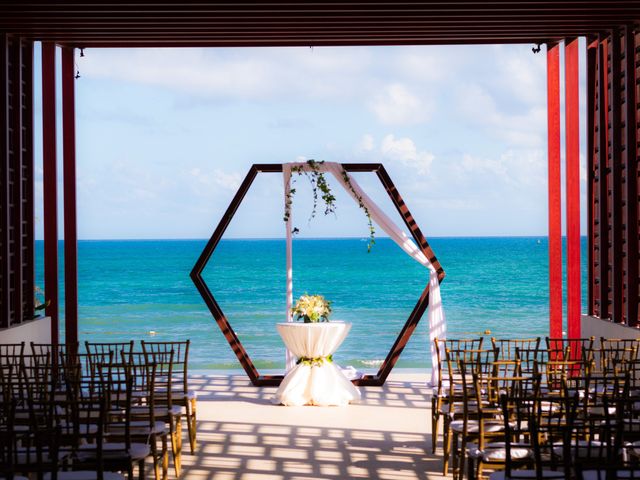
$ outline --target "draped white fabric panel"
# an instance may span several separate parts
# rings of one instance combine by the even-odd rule
[[[432,362],[432,375],[431,382],[433,386],[437,383],[438,368],[434,338],[446,338],[446,321],[440,293],[440,287],[436,270],[428,259],[416,244],[382,210],[362,189],[351,175],[345,171],[341,164],[333,162],[326,162],[318,165],[320,171],[331,173],[356,202],[357,205],[361,201],[367,208],[373,221],[409,255],[430,270],[429,287],[429,298],[428,317],[430,340],[430,350]],[[289,259],[291,252],[291,214],[287,223],[287,288],[292,287],[292,274],[290,267]],[[304,170],[311,171],[311,167],[306,163],[288,163],[283,165],[286,190],[290,183],[291,171],[292,167],[300,167]],[[285,203],[289,195],[285,194]],[[290,312],[288,313],[290,321],[292,320]]]
[[[273,403],[291,406],[311,405],[326,406],[342,406],[360,401],[360,394],[358,390],[342,373],[337,365],[330,361],[325,360],[317,365],[301,362],[290,370],[278,389],[273,399]],[[328,323],[281,323],[276,326],[285,344],[293,353],[297,357],[315,358],[326,357],[334,353],[346,337],[351,327],[350,323],[333,321]]]

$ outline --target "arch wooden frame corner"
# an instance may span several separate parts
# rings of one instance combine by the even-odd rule
[[[190,276],[215,320],[246,373],[254,386],[278,386],[283,379],[283,375],[261,375],[258,371],[202,276],[203,271],[257,175],[261,173],[282,173],[282,164],[253,164],[193,268]],[[440,283],[444,279],[445,273],[429,244],[416,223],[400,194],[382,164],[373,163],[369,164],[341,164],[347,172],[371,172],[376,174],[417,244],[436,269]],[[429,303],[429,282],[425,287],[384,361],[375,375],[367,375],[352,382],[360,386],[382,386],[386,380],[416,328]]]

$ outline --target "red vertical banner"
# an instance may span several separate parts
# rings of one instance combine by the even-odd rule
[[[62,97],[63,161],[64,201],[64,261],[65,283],[65,342],[72,345],[78,341],[78,310],[77,265],[76,175],[75,126],[75,74],[74,49],[70,47],[62,47]]]
[[[57,170],[56,147],[56,93],[55,44],[50,42],[42,42],[42,107],[43,129],[43,192],[44,236],[44,260],[45,298],[49,303],[46,309],[46,314],[51,317],[51,343],[58,343],[59,339],[58,246],[57,211]]]
[[[563,305],[562,292],[562,254],[561,221],[561,163],[560,159],[561,147],[560,118],[560,93],[559,46],[555,44],[547,47],[547,95],[548,127],[548,232],[549,266],[549,310],[550,316],[549,337],[554,338],[562,338],[562,309]]]
[[[567,260],[567,333],[569,338],[579,338],[581,334],[581,276],[580,253],[580,185],[579,94],[579,44],[577,39],[565,44],[565,131],[566,165],[565,171],[566,183],[566,226]]]

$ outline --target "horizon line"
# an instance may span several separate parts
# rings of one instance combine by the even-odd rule
[[[78,241],[175,241],[207,241],[212,237],[146,237],[138,238],[131,237],[127,238],[79,238]],[[512,235],[498,234],[496,235],[440,235],[428,236],[427,241],[430,239],[474,238],[548,238],[548,235]],[[369,237],[357,236],[346,236],[336,237],[294,237],[293,241],[300,240],[368,240]],[[231,237],[220,239],[223,240],[285,240],[285,237]],[[390,239],[390,236],[376,236],[376,239]],[[35,241],[44,241],[44,238],[36,238]],[[580,235],[580,238],[588,238],[588,235]],[[58,242],[64,242],[64,238],[59,238]],[[561,238],[566,238],[566,235],[562,235]]]

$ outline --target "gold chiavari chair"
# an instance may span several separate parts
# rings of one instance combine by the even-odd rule
[[[541,341],[540,337],[530,338],[499,339],[492,336],[491,340],[493,348],[499,350],[499,360],[513,360],[517,359],[517,350],[537,352],[539,350]]]
[[[173,392],[172,397],[174,404],[184,408],[191,453],[195,452],[197,440],[197,424],[196,420],[197,398],[197,393],[189,388],[188,364],[190,340],[180,342],[176,341],[172,342],[149,342],[142,340],[141,343],[143,352],[165,352],[174,351],[172,370],[174,374],[174,383],[172,387]]]
[[[565,360],[574,360],[583,358],[587,361],[593,361],[594,347],[595,336],[585,338],[555,338],[545,337],[546,345],[549,361]]]
[[[506,436],[507,434],[505,425],[509,425],[512,429],[522,433],[522,429],[526,427],[526,423],[517,424],[513,409],[513,399],[523,399],[529,402],[539,402],[540,390],[540,373],[529,376],[522,376],[520,367],[517,360],[503,360],[495,363],[490,377],[483,378],[475,374],[475,385],[476,396],[484,395],[484,401],[480,402],[479,429],[477,443],[469,445],[468,478],[473,479],[483,478],[484,468],[497,469],[504,468],[507,459],[522,461],[530,460],[533,454],[530,442],[511,443],[507,452]],[[505,409],[502,402],[504,398],[510,399],[505,417]]]
[[[179,477],[181,470],[182,436],[181,426],[182,418],[182,406],[174,404],[173,397],[174,390],[172,388],[174,384],[173,371],[173,364],[174,350],[168,351],[146,351],[144,354],[148,363],[152,363],[156,365],[156,373],[154,383],[154,394],[156,409],[156,418],[164,422],[168,425],[174,466],[176,476]]]
[[[157,377],[157,364],[149,363],[146,356],[143,352],[133,352],[128,355],[123,353],[123,360],[131,369],[133,379],[132,384],[131,433],[133,442],[147,442],[151,449],[153,459],[155,480],[166,479],[168,471],[168,452],[167,443],[168,433],[164,418],[164,407],[157,408],[155,400],[156,394],[155,382]],[[156,418],[156,413],[160,414],[161,418]],[[160,449],[157,448],[160,442]]]
[[[614,375],[616,371],[623,367],[623,363],[634,361],[638,359],[638,348],[640,344],[637,340],[623,339],[610,339],[600,338],[599,360],[599,370],[605,375],[609,374]]]
[[[485,371],[496,358],[496,353],[494,349],[465,350],[454,350],[446,348],[445,353],[445,361],[448,373],[448,394],[447,413],[444,417],[443,460],[443,474],[447,476],[450,458],[453,451],[454,478],[461,472],[460,463],[456,461],[461,456],[456,444],[452,445],[452,440],[457,442],[458,438],[466,438],[469,432],[469,421],[474,415],[476,410],[471,372],[476,371]],[[463,371],[463,364],[467,365],[467,369]]]
[[[438,368],[437,385],[433,386],[432,397],[432,453],[436,453],[439,431],[439,426],[440,420],[443,416],[448,414],[449,408],[449,397],[451,393],[449,382],[449,376],[450,374],[446,359],[445,351],[447,348],[453,351],[468,350],[480,350],[484,341],[484,337],[461,339],[435,339],[436,360],[438,364]],[[461,384],[458,380],[457,384],[454,378],[454,388],[461,389]]]

